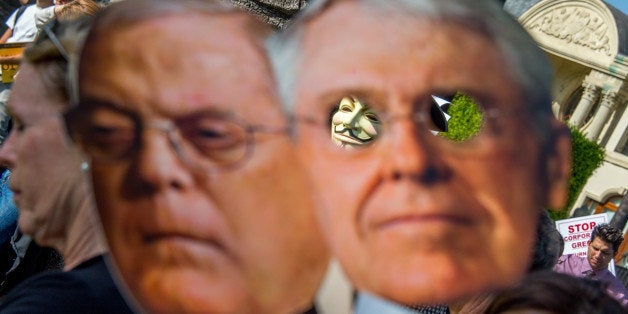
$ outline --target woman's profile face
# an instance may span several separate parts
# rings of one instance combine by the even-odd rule
[[[332,140],[341,147],[365,145],[375,139],[381,131],[381,125],[378,117],[376,113],[372,111],[369,107],[360,102],[360,100],[353,96],[348,96],[341,99],[337,109],[332,115],[331,128],[331,132]]]
[[[59,238],[64,236],[67,218],[72,206],[68,203],[72,198],[68,196],[80,190],[84,179],[80,167],[82,160],[78,150],[70,143],[59,111],[65,105],[61,97],[50,90],[38,69],[29,63],[23,63],[20,67],[20,73],[15,79],[8,105],[13,121],[13,128],[0,150],[0,161],[8,166],[12,171],[10,187],[14,194],[14,201],[20,210],[19,227],[24,233],[33,237],[39,244],[52,246]]]

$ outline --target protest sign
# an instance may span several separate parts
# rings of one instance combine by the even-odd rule
[[[608,218],[606,214],[602,213],[602,214],[591,215],[567,219],[556,221],[556,227],[563,237],[564,243],[564,249],[563,254],[575,254],[583,257],[587,255],[588,245],[591,235],[591,233],[595,226],[608,222]],[[614,263],[609,263],[609,270],[615,275]]]

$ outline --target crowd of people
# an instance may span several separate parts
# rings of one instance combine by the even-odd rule
[[[0,162],[6,169],[0,186],[3,226],[3,249],[11,253],[2,269],[27,268],[1,292],[0,313],[317,313],[316,298],[331,258],[338,261],[355,291],[354,313],[500,313],[529,310],[556,313],[626,313],[627,290],[606,268],[623,239],[620,230],[607,225],[597,226],[591,236],[587,258],[562,256],[563,242],[545,208],[560,208],[565,203],[570,165],[570,132],[551,113],[552,66],[527,32],[493,0],[314,0],[283,29],[276,30],[225,1],[197,0],[128,0],[105,3],[83,0],[56,3],[37,0],[32,18],[33,36],[23,52],[6,62],[21,62],[13,82],[7,84],[6,103],[11,123],[0,149]],[[460,121],[447,113],[458,93],[472,98],[480,122],[470,135],[455,140],[443,134]],[[15,33],[19,8],[7,21],[8,37]],[[41,254],[35,265],[24,252],[31,247]]]

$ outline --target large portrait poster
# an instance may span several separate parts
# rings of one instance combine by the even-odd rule
[[[7,44],[0,44],[0,57],[8,57],[18,55],[24,50],[26,43],[9,43]],[[19,63],[1,63],[2,75],[2,83],[9,83],[13,82],[13,78],[17,72],[19,65]]]

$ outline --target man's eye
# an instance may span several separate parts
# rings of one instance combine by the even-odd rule
[[[210,129],[201,129],[196,132],[196,136],[206,139],[218,139],[228,137],[228,134],[220,132],[216,130]]]
[[[184,137],[190,142],[202,153],[206,154],[212,151],[223,150],[228,150],[243,144],[246,142],[246,132],[243,128],[236,124],[222,121],[212,121],[211,123],[207,122],[193,127],[187,127],[183,129]]]
[[[233,144],[238,140],[231,133],[225,130],[207,129],[200,129],[191,134],[192,139],[195,144],[208,148],[215,149],[221,149],[226,148]]]
[[[121,141],[125,141],[134,140],[135,134],[135,130],[131,128],[120,128],[107,126],[97,125],[93,125],[92,128],[92,135],[94,140],[101,140],[110,141],[114,140]]]
[[[105,155],[115,159],[125,157],[135,144],[136,140],[136,131],[132,128],[120,128],[101,125],[95,125],[91,127],[89,139],[88,137],[86,144],[91,152],[100,155]]]

